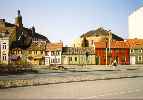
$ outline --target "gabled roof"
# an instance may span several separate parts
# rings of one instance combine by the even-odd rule
[[[143,48],[143,39],[128,39],[127,41],[130,46],[130,48]]]
[[[13,50],[24,50],[20,48],[12,48],[14,49],[10,49]]]
[[[45,42],[32,42],[30,46],[30,48],[29,46],[26,50],[41,51],[42,49],[42,51],[45,50],[46,44]]]
[[[63,45],[62,41],[61,43],[47,43],[46,47],[46,51],[53,51],[58,50],[62,50]]]
[[[44,41],[50,42],[48,38],[38,33],[34,33],[33,38],[35,37],[41,39],[46,40]]]
[[[5,26],[8,27],[16,27],[16,25],[14,24],[10,24],[12,23],[5,22]]]
[[[84,48],[80,47],[75,47],[77,48],[71,47],[63,47],[62,54],[67,55],[72,55],[76,54],[74,55],[82,54],[86,54],[87,51],[89,55],[90,54],[95,54],[95,52],[94,48],[89,47],[91,48],[87,47]]]
[[[108,36],[109,35],[109,31],[106,30],[101,27],[96,30],[92,30],[80,36],[81,38],[85,36],[87,37],[96,36]],[[116,35],[111,32],[112,36],[112,40],[113,39],[120,41],[123,41],[124,39]]]

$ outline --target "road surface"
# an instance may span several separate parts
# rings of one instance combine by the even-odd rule
[[[139,78],[129,78],[121,79],[103,80],[94,81],[78,82],[69,83],[55,84],[45,85],[39,86],[21,87],[17,88],[1,89],[0,92],[0,99],[46,99],[44,98],[49,99],[89,99],[108,98],[112,99],[113,98],[143,98],[143,78],[141,77]]]

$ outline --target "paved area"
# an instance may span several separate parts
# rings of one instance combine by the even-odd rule
[[[37,71],[40,71],[36,74],[33,74],[27,73],[19,75],[14,75],[0,76],[0,86],[3,87],[14,87],[21,86],[38,85],[56,84],[63,83],[75,82],[86,81],[105,80],[114,79],[128,78],[139,77],[143,77],[143,67],[135,66],[130,67],[128,66],[125,67],[121,66],[115,67],[117,68],[106,66],[101,67],[97,66],[96,67],[92,66],[86,66],[86,68],[84,68],[80,66],[75,66],[71,67],[66,69],[68,70],[57,70],[53,72],[53,70],[51,71],[52,70],[41,69]],[[121,67],[123,68],[120,68]]]
[[[44,69],[39,70],[39,73],[35,74],[27,74],[29,73],[18,75],[12,75],[0,76],[0,80],[7,80],[22,79],[32,79],[43,78],[54,77],[52,78],[57,77],[71,77],[69,76],[73,77],[80,76],[78,77],[82,76],[86,76],[91,75],[98,77],[109,76],[111,77],[116,75],[117,76],[126,76],[135,75],[139,75],[143,76],[142,70],[138,69],[129,70],[125,70],[117,68],[113,69],[110,68],[102,70],[100,69],[101,70],[97,69],[87,68],[80,69],[82,68],[73,68],[75,69],[71,69],[67,71],[55,71],[53,72],[52,70],[52,72],[48,70],[47,71]]]
[[[68,83],[56,84],[37,86],[15,88],[5,89],[0,90],[0,99],[40,99],[80,99],[84,100],[85,99],[97,99],[101,98],[106,99],[128,99],[126,98],[134,99],[141,98],[143,99],[143,78],[127,78],[123,79],[106,80],[94,81],[80,82]]]

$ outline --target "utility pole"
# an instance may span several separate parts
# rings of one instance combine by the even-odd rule
[[[107,59],[108,61],[107,54],[107,37],[106,40],[106,68],[107,66]]]
[[[109,54],[111,54],[111,30],[108,31],[109,34]],[[111,63],[111,59],[109,58],[109,67]],[[109,56],[110,57],[110,56]]]
[[[110,57],[110,53],[111,53],[111,32],[110,32],[111,30],[108,31],[108,36],[106,37],[106,68],[108,64],[108,51],[109,51],[109,57]],[[111,61],[110,61],[110,58],[109,58],[109,66],[110,66],[110,63]],[[107,38],[108,37],[108,38]],[[108,50],[109,49],[109,50]]]

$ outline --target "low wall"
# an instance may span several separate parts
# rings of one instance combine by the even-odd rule
[[[140,73],[131,73],[129,74],[127,73],[110,74],[106,75],[108,74],[102,75],[85,75],[77,76],[73,76],[57,77],[59,76],[50,77],[46,76],[48,77],[37,78],[29,79],[19,79],[15,80],[17,79],[5,80],[7,79],[0,80],[0,87],[1,89],[4,88],[16,87],[31,86],[44,85],[53,84],[64,83],[75,82],[88,81],[103,80],[114,79],[127,78],[142,77],[143,77],[143,73],[142,72]]]

